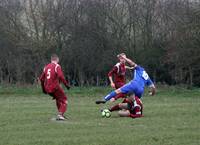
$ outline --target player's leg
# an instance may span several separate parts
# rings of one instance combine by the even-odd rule
[[[121,83],[116,82],[115,85],[116,90],[117,89],[125,85],[126,83],[119,82]]]
[[[118,104],[117,104],[113,106],[109,109],[112,113],[112,111],[117,111],[122,109],[121,107],[120,109],[120,104],[122,103]],[[129,103],[130,102],[127,98],[123,98],[125,99],[121,102],[124,103]]]
[[[114,97],[116,100],[120,98],[125,98],[126,96],[126,94],[121,93],[120,87],[121,88],[125,85],[127,84],[123,83],[115,83],[116,87],[116,92],[118,89],[118,93],[117,91],[116,94]],[[112,96],[112,98],[113,98],[113,97]]]
[[[129,103],[130,101],[129,102],[128,98],[124,98],[122,102],[123,103]]]
[[[119,108],[122,109],[128,110],[129,108],[129,104],[127,103],[119,103]]]
[[[116,100],[120,98],[125,98],[126,96],[126,94],[118,93],[120,94],[118,94],[114,97],[112,99]],[[126,84],[124,83],[115,83],[116,90],[117,89],[118,89]]]
[[[96,104],[105,103],[111,99],[112,98],[116,96],[116,95],[121,93],[126,94],[132,92],[134,92],[135,91],[134,84],[133,85],[130,81],[129,83],[118,89],[113,91],[104,97],[103,100],[97,101],[96,100]]]
[[[125,98],[126,96],[126,94],[125,94],[119,93],[121,94],[118,94],[114,97],[115,99],[116,100],[120,98]]]
[[[120,117],[129,117],[130,115],[130,111],[128,110],[120,110],[118,113]]]
[[[103,96],[103,100],[100,100],[96,101],[96,104],[105,103],[109,100],[114,97],[118,94],[121,93],[120,89],[116,89],[118,90],[115,90],[110,93],[104,97]]]
[[[121,93],[120,87],[119,89],[117,89],[114,91],[113,91],[104,97],[104,100],[107,101],[108,101],[112,98]]]
[[[58,110],[58,114],[63,115],[64,115],[65,111],[66,113],[67,105],[67,100],[65,95],[64,97],[56,99],[56,102]]]
[[[49,94],[52,98],[52,100],[55,100],[55,96],[54,93],[49,93]]]
[[[137,106],[134,110],[133,105],[132,103],[121,103],[121,106],[119,106],[125,110],[123,110],[119,111],[119,116],[122,117],[126,117],[137,118],[142,117],[142,115],[140,111],[140,108],[138,107]]]
[[[59,90],[55,90],[55,92],[51,93],[49,93],[50,97],[51,95],[53,100],[55,99],[56,100],[56,104],[58,112],[58,114],[56,120],[65,120],[64,116],[63,118],[63,113],[58,110],[60,110],[60,106],[61,106],[59,95],[60,96]]]
[[[132,83],[132,81],[130,82],[129,83],[125,85],[120,88],[122,94],[131,94],[135,93],[136,89],[135,85],[136,84]]]
[[[56,103],[58,111],[58,120],[64,120],[65,119],[64,116],[63,116],[67,109],[67,105],[68,101],[67,103],[67,97],[64,92],[62,88],[59,87],[55,92],[56,99]]]
[[[135,92],[135,96],[136,96],[140,99],[142,96],[144,92],[144,88],[138,87],[137,88]]]
[[[96,100],[96,104],[105,103],[112,98],[121,93],[125,94],[129,92],[130,90],[131,92],[131,83],[129,83],[125,85],[124,86],[113,91],[104,97],[103,96],[103,100],[97,101]],[[123,87],[123,92],[122,90]]]
[[[119,104],[117,104],[113,106],[108,110],[111,112],[120,110]]]

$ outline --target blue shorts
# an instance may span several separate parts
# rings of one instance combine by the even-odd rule
[[[141,98],[144,91],[144,87],[141,87],[136,81],[132,81],[128,83],[120,88],[121,92],[124,94],[134,93],[135,95],[136,96],[140,98]]]

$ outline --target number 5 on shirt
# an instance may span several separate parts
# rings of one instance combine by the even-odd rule
[[[48,69],[47,72],[47,79],[50,79],[51,75],[51,69]]]

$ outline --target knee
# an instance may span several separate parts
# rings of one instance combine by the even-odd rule
[[[121,118],[123,116],[123,112],[122,111],[118,111],[118,114]]]
[[[122,90],[118,89],[116,90],[115,91],[116,95],[117,94],[121,93],[121,91]]]
[[[131,114],[130,113],[128,110],[124,111],[123,112],[122,110],[118,112],[118,115],[121,117],[127,117]]]
[[[121,110],[123,108],[123,104],[121,103],[118,104],[118,105]]]

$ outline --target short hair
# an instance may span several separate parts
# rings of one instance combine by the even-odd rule
[[[52,54],[51,56],[51,60],[56,60],[60,58],[56,55],[56,54]]]
[[[123,55],[127,55],[125,53],[121,53],[117,55],[118,58]]]

